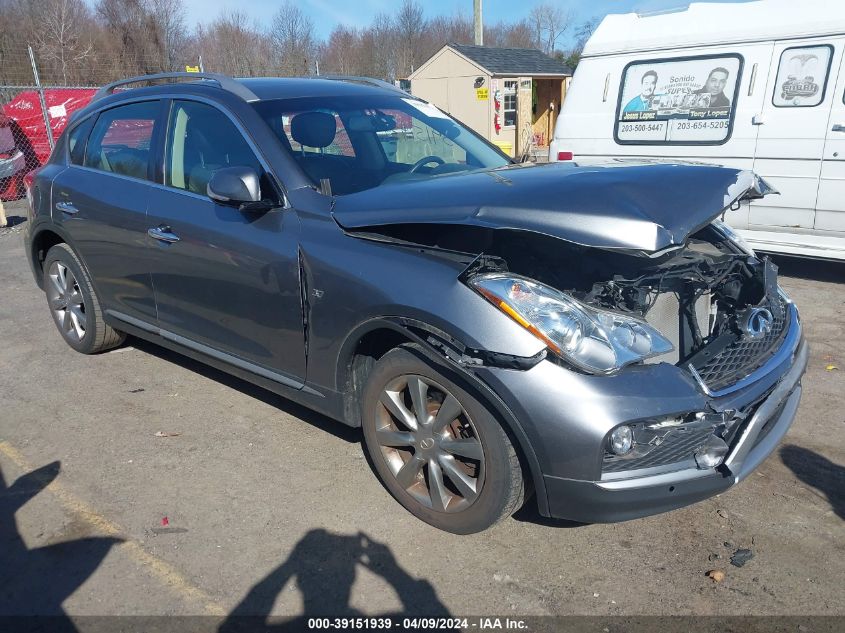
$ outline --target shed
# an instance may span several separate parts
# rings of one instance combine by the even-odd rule
[[[571,68],[535,49],[490,47],[469,45],[447,44],[410,75],[411,93],[433,103],[514,156],[538,148],[547,148],[572,74]]]

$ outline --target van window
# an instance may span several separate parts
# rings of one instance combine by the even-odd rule
[[[704,144],[717,145],[726,142],[730,136],[744,58],[736,54],[636,61],[628,64],[622,74],[614,133],[615,140],[621,144],[662,144],[689,145]]]
[[[772,100],[774,107],[817,107],[824,100],[827,81],[833,53],[833,47],[829,45],[812,46],[787,48],[781,53]]]
[[[85,153],[84,165],[91,168],[141,179],[147,179],[151,140],[153,135],[154,125],[160,107],[159,100],[127,104],[104,111],[99,116],[90,137]]]

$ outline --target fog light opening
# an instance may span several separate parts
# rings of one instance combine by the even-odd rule
[[[616,455],[624,455],[630,452],[633,447],[633,432],[631,427],[623,425],[614,429],[609,438],[609,451]]]
[[[728,452],[729,448],[727,444],[721,439],[713,435],[695,452],[694,456],[698,469],[712,469],[722,464]]]

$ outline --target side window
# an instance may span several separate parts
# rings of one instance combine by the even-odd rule
[[[786,48],[781,54],[772,99],[773,105],[777,107],[815,107],[822,103],[825,96],[827,81],[833,53],[833,47],[829,45]]]
[[[730,138],[742,71],[743,59],[739,54],[727,54],[679,58],[645,60],[628,63],[622,74],[614,133],[615,140],[620,144],[717,145],[724,143]]]
[[[89,134],[92,128],[95,118],[93,116],[88,118],[73,129],[68,136],[69,150],[70,160],[73,165],[83,165],[86,143]]]
[[[175,101],[171,110],[166,155],[165,185],[203,195],[207,195],[207,185],[215,171],[222,168],[236,166],[249,167],[256,171],[264,184],[264,170],[251,148],[241,133],[226,115],[215,107],[203,103],[188,101]]]
[[[147,179],[151,144],[156,119],[160,105],[158,101],[149,101],[128,104],[107,110],[100,114],[92,130],[85,152],[84,165],[91,168],[141,179]]]

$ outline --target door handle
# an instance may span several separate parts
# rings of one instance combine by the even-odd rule
[[[148,235],[157,240],[168,243],[174,243],[180,241],[180,238],[172,232],[169,226],[161,225],[158,227],[148,229]]]
[[[831,131],[838,132],[845,132],[845,124],[834,124],[831,129]]]
[[[765,122],[763,114],[761,113],[762,114],[757,114],[753,115],[752,120],[752,125],[763,125]]]
[[[75,215],[80,211],[70,202],[66,202],[62,201],[55,204],[55,208],[63,213],[70,215]]]

